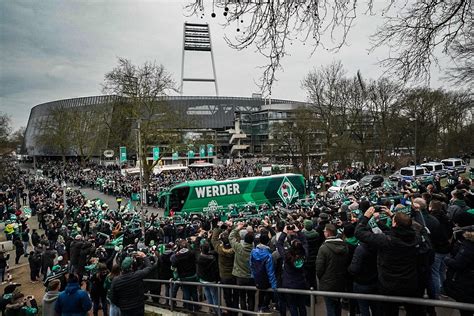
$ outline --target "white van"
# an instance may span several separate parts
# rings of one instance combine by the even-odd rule
[[[443,164],[439,162],[427,162],[429,163],[424,163],[420,165],[425,168],[433,175],[438,175],[442,178],[447,177],[448,175],[448,171],[444,168],[444,164]]]
[[[456,158],[448,158],[450,159],[445,159],[440,161],[442,162],[446,169],[453,171],[455,170],[461,173],[464,173],[466,170],[466,166],[463,161],[462,159]]]
[[[407,167],[401,168],[399,172],[401,177],[404,179],[412,181],[419,179],[423,181],[427,180],[432,179],[432,176],[427,169],[421,166],[416,166],[416,175],[415,172],[415,166],[411,166]]]

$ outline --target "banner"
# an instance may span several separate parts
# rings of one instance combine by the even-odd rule
[[[131,196],[131,201],[139,201],[140,199],[140,194],[138,193],[132,193]]]
[[[214,154],[213,150],[214,146],[215,145],[209,144],[207,146],[208,155],[209,157],[214,155]]]
[[[159,160],[160,152],[160,151],[159,147],[153,147],[153,161],[155,161]]]
[[[120,147],[120,163],[126,162],[127,160],[127,156],[126,147]]]
[[[172,156],[172,160],[178,160],[179,156],[178,152],[173,152]]]
[[[202,158],[206,157],[206,154],[205,145],[200,145],[199,156]]]
[[[188,158],[194,158],[195,156],[195,152],[193,150],[189,150],[188,153]]]

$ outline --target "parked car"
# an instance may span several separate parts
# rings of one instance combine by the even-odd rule
[[[397,171],[391,175],[389,176],[389,180],[392,181],[398,182],[402,177],[399,170]]]
[[[419,180],[424,183],[432,182],[434,178],[434,176],[430,174],[428,170],[425,168],[421,166],[411,166],[407,167],[401,168],[399,172],[403,179],[410,181]]]
[[[438,175],[442,178],[444,178],[448,176],[448,170],[444,168],[444,164],[443,164],[439,162],[427,162],[429,163],[424,163],[420,165],[425,168],[433,175]]]
[[[368,176],[364,176],[359,182],[360,187],[366,187],[370,186],[374,188],[381,187],[383,184],[384,180],[383,176],[379,175],[366,175]]]
[[[458,158],[451,158],[447,159],[441,160],[441,162],[445,167],[447,169],[451,171],[457,170],[459,173],[464,173],[466,170],[466,165],[465,165],[463,160]]]
[[[328,189],[328,193],[334,194],[335,193],[341,192],[348,193],[353,193],[360,188],[359,183],[355,180],[338,180],[334,183],[335,184]]]

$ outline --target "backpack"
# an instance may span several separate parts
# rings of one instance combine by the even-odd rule
[[[255,284],[257,289],[267,289],[271,287],[271,286],[267,272],[266,265],[266,261],[268,260],[272,260],[271,257],[266,257],[266,259],[264,260],[256,260],[252,257],[251,256],[250,262],[252,269],[254,272],[254,278]]]

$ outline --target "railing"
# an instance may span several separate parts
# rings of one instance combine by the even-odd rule
[[[338,298],[354,299],[359,300],[377,301],[389,303],[407,304],[431,307],[436,307],[465,310],[474,312],[474,304],[428,299],[408,297],[392,296],[369,294],[338,292],[331,292],[311,290],[303,290],[279,288],[276,293],[288,294],[306,295],[310,297],[309,315],[316,315],[316,296]],[[223,310],[251,315],[262,315],[267,313],[258,312],[223,306],[222,301],[222,289],[244,290],[274,292],[270,289],[266,290],[260,290],[253,286],[242,286],[212,283],[188,282],[168,280],[146,279],[143,281],[151,283],[170,284],[170,294],[172,294],[172,285],[187,285],[213,287],[217,287],[218,292],[217,299],[217,305],[175,298],[166,296],[147,293],[146,296],[165,299],[173,302],[170,306],[170,310],[174,311],[174,302],[179,302],[212,308],[216,308],[218,316],[221,316]]]

